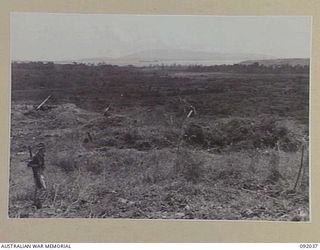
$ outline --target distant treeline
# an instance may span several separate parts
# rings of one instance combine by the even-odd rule
[[[287,64],[277,65],[265,65],[257,63],[248,64],[218,65],[207,66],[201,65],[193,65],[185,66],[181,65],[161,66],[163,68],[176,69],[182,69],[186,70],[190,72],[218,72],[241,73],[257,73],[280,74],[305,74],[309,73],[309,65],[291,65]]]
[[[87,85],[95,86],[101,83],[107,82],[111,79],[116,81],[125,78],[129,75],[134,75],[135,68],[127,66],[123,67],[112,65],[92,65],[73,63],[75,64],[55,64],[51,62],[46,63],[42,62],[36,62],[20,63],[14,62],[12,65],[12,85],[13,89],[23,89],[33,87],[37,88],[40,87],[53,87],[57,88],[64,87],[75,87]]]
[[[258,73],[281,74],[309,74],[309,65],[292,65],[288,64],[274,65],[264,65],[257,62],[251,64],[215,65],[208,66],[202,65],[185,65],[175,64],[167,65],[163,64],[159,65],[152,65],[140,67],[135,66],[131,65],[123,66],[112,65],[103,63],[93,64],[76,63],[70,64],[55,64],[52,62],[33,62],[23,63],[13,62],[13,67],[19,65],[20,68],[46,70],[48,70],[56,68],[68,70],[77,69],[81,68],[81,69],[90,71],[95,68],[106,69],[110,71],[115,70],[118,72],[125,71],[130,71],[136,68],[149,68],[172,71],[178,71],[201,72],[217,72],[240,73]],[[91,66],[91,70],[89,69]]]

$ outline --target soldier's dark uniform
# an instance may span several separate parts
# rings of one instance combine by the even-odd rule
[[[43,175],[43,171],[45,167],[44,166],[44,155],[43,155],[38,152],[32,159],[33,160],[29,162],[29,166],[32,167],[35,183],[36,187],[40,189],[43,188],[45,188],[42,182],[41,181],[41,176]]]
[[[35,204],[39,209],[42,205],[42,202],[44,199],[45,194],[46,186],[43,174],[45,168],[44,151],[44,145],[45,144],[41,143],[37,146],[39,150],[36,155],[33,156],[31,161],[27,165],[32,168],[35,184],[35,189],[34,200]]]

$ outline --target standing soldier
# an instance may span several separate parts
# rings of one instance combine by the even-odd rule
[[[43,173],[45,166],[44,167],[45,146],[42,142],[37,145],[38,152],[32,158],[32,154],[31,156],[32,160],[28,163],[28,167],[32,167],[35,184],[34,203],[34,204],[38,209],[42,207],[41,197],[46,189],[46,185]],[[40,195],[39,193],[38,191],[40,191]]]

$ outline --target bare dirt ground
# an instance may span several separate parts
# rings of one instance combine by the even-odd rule
[[[179,86],[181,92],[188,90],[188,86],[197,86],[196,90],[187,93],[190,101],[198,109],[196,114],[186,119],[184,103],[174,94],[175,86],[170,89],[164,83],[160,95],[166,101],[151,99],[149,95],[120,97],[136,100],[134,105],[129,103],[121,106],[114,102],[107,116],[103,116],[102,110],[89,108],[82,102],[70,98],[60,102],[50,101],[44,110],[34,111],[34,105],[39,104],[42,98],[28,96],[29,91],[13,90],[11,130],[11,153],[9,199],[9,217],[16,218],[44,217],[63,218],[123,218],[184,219],[309,221],[309,186],[308,147],[305,141],[302,174],[294,191],[301,161],[303,139],[308,129],[304,109],[294,111],[290,109],[298,99],[304,101],[305,87],[288,96],[293,87],[277,76],[268,76],[265,81],[274,83],[264,89],[261,82],[265,78],[247,75],[236,76],[237,81],[228,75],[224,80],[226,84],[221,87],[219,74],[218,85],[212,83],[217,74],[209,74],[206,79],[203,75],[185,79],[185,75],[166,76],[169,81],[182,81],[176,78],[182,76],[186,83]],[[29,159],[28,146],[33,146],[42,141],[46,146],[46,167],[45,174],[48,187],[43,207],[37,210],[33,205],[34,182],[31,169],[26,166]],[[236,84],[245,79],[253,79],[257,85],[246,85],[244,90]],[[99,96],[86,101],[101,104],[103,98]],[[249,98],[255,98],[256,110],[248,104]],[[154,94],[155,88],[153,84],[147,91]],[[262,114],[266,110],[270,110],[271,116]],[[248,99],[238,97],[250,93]],[[253,92],[259,87],[265,92]],[[287,113],[282,110],[278,111],[283,105]],[[230,98],[222,98],[222,93]],[[88,132],[92,140],[88,141]],[[205,85],[202,81],[210,83]],[[273,106],[267,105],[269,101]]]

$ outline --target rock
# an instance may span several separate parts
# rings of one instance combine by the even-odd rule
[[[118,201],[123,204],[125,204],[129,201],[128,200],[123,198],[119,198]]]
[[[308,217],[308,211],[307,211],[303,209],[299,209],[299,216],[303,218]]]
[[[253,217],[254,216],[254,212],[250,209],[246,209],[245,211],[241,212],[241,215],[245,217]]]
[[[21,213],[19,217],[22,218],[29,218],[30,214],[29,216],[29,213]]]
[[[175,214],[176,218],[180,219],[184,217],[185,215],[185,213],[177,213]]]
[[[294,216],[291,220],[292,221],[300,221],[303,219],[299,216],[298,215]]]
[[[20,155],[24,155],[28,153],[26,152],[18,152],[15,154]]]

